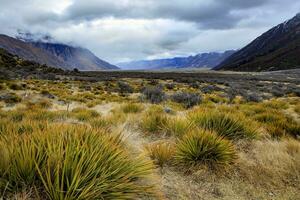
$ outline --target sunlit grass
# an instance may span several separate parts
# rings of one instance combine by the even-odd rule
[[[187,134],[178,142],[177,147],[175,158],[178,162],[191,166],[202,164],[208,164],[215,165],[213,164],[222,165],[228,165],[234,162],[237,157],[237,154],[233,145],[227,140],[226,140],[212,132],[199,129],[191,132]]]

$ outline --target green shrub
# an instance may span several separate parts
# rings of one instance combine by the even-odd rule
[[[182,163],[190,166],[194,166],[200,164],[208,164],[227,165],[233,163],[237,157],[237,155],[233,145],[227,140],[223,139],[212,132],[201,130],[200,129],[190,133],[186,135],[178,142],[177,147],[175,158],[179,163]]]
[[[235,140],[245,138],[255,138],[258,134],[256,124],[251,124],[251,122],[245,119],[241,116],[233,116],[233,115],[216,112],[212,111],[214,112],[199,112],[193,113],[190,115],[190,119],[200,128],[206,129],[207,130],[216,132],[219,136],[229,138],[227,139]]]
[[[8,85],[10,89],[15,90],[23,90],[24,89],[22,85],[14,83],[11,83]]]

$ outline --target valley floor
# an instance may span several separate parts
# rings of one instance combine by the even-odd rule
[[[59,80],[55,81],[39,80],[4,80],[0,84],[0,158],[0,199],[143,199],[290,199],[300,199],[300,89],[298,79],[288,78],[294,75],[289,75],[263,75],[258,77],[250,75],[218,78],[213,77],[187,79],[180,77],[152,79],[148,77],[124,77],[114,80],[91,81]]]

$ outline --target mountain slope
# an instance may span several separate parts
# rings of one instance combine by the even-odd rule
[[[96,57],[93,53],[86,49],[76,47],[72,47],[67,45],[61,44],[57,44],[38,42],[28,42],[17,39],[4,35],[0,35],[0,48],[5,49],[12,54],[18,55],[20,57],[27,60],[31,60],[37,62],[41,64],[45,64],[49,66],[57,67],[65,69],[70,69],[77,68],[80,70],[94,70],[113,69],[117,69],[117,67],[106,62]]]
[[[199,68],[204,67],[211,68],[216,66],[229,56],[233,54],[236,51],[230,50],[231,51],[226,51],[223,53],[215,53],[217,52],[198,54],[194,56],[184,57],[179,57],[164,59],[147,60],[135,61],[131,62],[119,63],[118,66],[125,69],[152,69],[173,68],[188,68],[190,67],[195,68]]]
[[[276,26],[260,36],[248,45],[223,61],[221,64],[213,69],[220,70],[248,71],[269,71],[290,69],[299,68],[300,66],[300,14],[298,14],[290,20]]]
[[[109,69],[117,69],[119,68],[106,62],[100,59],[87,49],[82,48],[78,47],[73,47],[63,44],[50,43],[36,42],[31,42],[30,44],[38,48],[42,49],[53,55],[60,59],[59,60],[63,61],[66,66],[72,66],[72,68],[77,68],[81,70],[88,70]]]

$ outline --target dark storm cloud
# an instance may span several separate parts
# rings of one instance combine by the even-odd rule
[[[100,3],[97,1],[90,1],[87,3],[83,0],[77,0],[66,10],[66,18],[73,20],[88,20],[96,18],[108,17],[125,18],[144,18],[153,19],[162,18],[179,20],[197,23],[204,28],[229,28],[234,26],[244,17],[241,15],[235,15],[233,11],[248,9],[258,7],[265,4],[271,0],[208,0],[204,1],[198,0],[199,1],[191,0],[167,0],[169,1],[151,0],[140,1],[134,0],[128,1],[121,0],[111,1],[105,0]]]
[[[290,18],[300,11],[300,0],[295,0],[0,0],[0,20],[1,32],[12,36],[16,35],[18,29],[28,31],[38,36],[48,34],[54,37],[55,41],[74,44],[88,48],[101,58],[115,63],[129,60],[178,56],[211,51],[220,51],[242,47],[273,26]]]

